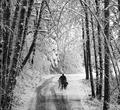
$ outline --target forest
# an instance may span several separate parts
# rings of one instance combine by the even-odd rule
[[[120,0],[0,0],[0,110],[120,110]],[[67,78],[68,82],[67,90],[60,90],[58,87],[58,79],[63,72]]]

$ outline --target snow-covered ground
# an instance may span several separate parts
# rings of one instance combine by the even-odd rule
[[[88,97],[90,92],[90,87],[86,84],[84,80],[85,76],[84,74],[68,74],[67,77],[68,83],[69,83],[67,88],[66,90],[62,90],[58,89],[58,79],[60,75],[45,75],[40,77],[42,77],[40,81],[37,81],[38,78],[36,78],[32,81],[37,83],[36,86],[32,86],[30,89],[30,87],[26,88],[24,92],[21,96],[22,103],[18,106],[13,109],[16,110],[63,110],[61,109],[70,110],[80,110],[84,109],[88,110],[89,106],[87,108],[85,101]],[[59,107],[57,103],[61,104],[60,105]],[[30,86],[32,83],[31,81],[31,83]],[[64,103],[65,101],[65,105]],[[28,83],[28,80],[27,81]],[[61,108],[62,107],[64,108]]]
[[[21,97],[22,102],[21,104],[16,106],[13,110],[102,110],[102,103],[95,99],[93,99],[90,97],[91,91],[89,81],[86,81],[85,79],[85,75],[84,73],[72,74],[66,74],[67,79],[69,84],[66,90],[60,90],[58,87],[58,80],[60,76],[59,74],[51,75],[38,75],[40,74],[36,72],[35,78],[33,78],[32,82],[27,85],[32,85],[30,84],[35,83],[34,86],[25,88],[24,93],[22,93],[20,97]],[[109,110],[120,110],[120,109],[116,107],[113,105],[111,105],[111,109]],[[41,79],[37,81],[38,77],[38,76],[41,77]],[[31,73],[32,75],[34,74],[32,73]]]

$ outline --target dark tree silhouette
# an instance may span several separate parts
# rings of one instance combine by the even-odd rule
[[[97,81],[98,79],[97,83],[98,81],[96,88],[96,94],[98,99],[101,99],[102,97],[102,91],[103,77],[103,63],[102,50],[102,38],[100,34],[100,26],[97,22],[97,30],[98,42],[98,46],[99,52],[98,50],[99,58],[99,73],[95,76],[97,76]],[[99,18],[100,16],[99,12],[100,14],[100,7],[99,9],[100,5],[100,0],[95,0],[96,4],[96,14]],[[99,74],[101,75],[98,75]]]
[[[119,17],[119,21],[120,21],[120,0],[118,0],[118,14],[119,14],[118,18]],[[119,93],[118,93],[118,101],[117,101],[118,104],[120,104],[120,89],[119,89]],[[120,51],[116,43],[114,40],[116,47],[119,53],[120,53]],[[120,29],[119,29],[119,34],[118,34],[118,37],[120,39]],[[119,78],[119,81],[120,81],[120,78]],[[119,74],[120,74],[120,73]],[[120,76],[119,76],[120,77]]]
[[[10,0],[5,0],[7,1],[2,1],[2,5],[1,3],[3,11],[2,14],[3,18],[2,21],[3,19],[4,30],[2,27],[2,37],[1,37],[3,41],[2,44],[3,42],[3,47],[2,62],[2,75],[1,80],[2,78],[1,85],[1,89],[2,87],[3,91],[5,91],[3,94],[2,92],[1,101],[1,108],[3,108],[3,110],[8,109],[10,104],[10,98],[9,100],[10,95],[9,97],[10,94],[6,92],[6,87],[7,87],[6,82],[7,84],[6,80],[7,82],[6,78],[7,79],[6,77],[8,76],[7,69],[7,54],[6,54],[8,50],[8,39],[9,33],[10,29],[9,31],[10,21],[11,12],[10,14],[11,10],[10,9]]]
[[[90,44],[91,46],[90,42],[90,38],[89,27],[90,23],[89,25],[89,18],[88,9],[85,3],[86,12],[85,13],[85,18],[86,32],[86,37],[87,35],[86,42],[86,48],[87,60],[88,62],[87,63],[90,77],[91,87],[92,97],[96,97],[95,96],[94,84],[92,71],[91,58],[91,51]],[[85,1],[86,3],[86,0]]]
[[[84,60],[85,60],[86,80],[88,80],[89,79],[89,66],[88,66],[88,55],[87,55],[88,50],[87,50],[87,47],[88,47],[88,41],[87,38],[84,38],[85,41],[84,49],[86,49],[86,51],[84,51],[85,53],[84,53],[84,57],[85,59]],[[88,30],[87,23],[86,22],[88,22],[88,10],[86,4],[85,4],[80,0],[80,2],[82,6],[85,14],[85,29],[84,30],[85,32],[84,33],[86,33],[87,35],[89,35],[89,32],[88,32],[89,30]],[[82,38],[84,34],[82,33]],[[82,31],[83,31],[83,28],[82,28]],[[86,30],[86,31],[85,30]],[[87,30],[88,30],[88,31]],[[88,34],[87,33],[88,33]]]
[[[93,41],[94,55],[95,59],[95,63],[96,77],[96,96],[98,96],[99,85],[99,81],[98,70],[98,63],[97,54],[98,56],[97,52],[96,39],[94,29],[94,23],[92,13],[91,15],[91,26],[92,24],[91,28],[92,26],[92,31]]]
[[[86,42],[85,35],[84,22],[83,18],[82,21],[82,33],[83,45],[84,58],[85,71],[86,75],[86,80],[88,76],[87,73],[88,75],[88,70],[86,62],[87,62],[86,47],[86,43],[84,42]]]
[[[109,50],[108,46],[106,42],[108,42],[106,40],[108,40],[109,42],[109,9],[105,9],[109,6],[109,0],[104,0],[104,10],[105,8],[104,13],[105,20],[104,23],[105,27],[104,28],[104,32],[107,38],[108,39],[105,39],[105,57],[104,60],[105,60],[104,63],[105,61],[104,67],[105,71],[104,72],[104,101],[103,110],[108,110],[109,109],[110,95],[110,90],[109,75]]]

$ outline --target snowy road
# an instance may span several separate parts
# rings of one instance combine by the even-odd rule
[[[47,80],[40,86],[36,89],[36,93],[35,94],[31,100],[31,102],[28,110],[85,110],[83,100],[85,100],[86,95],[88,95],[89,91],[89,87],[85,87],[85,84],[83,82],[84,76],[79,74],[75,75],[67,75],[68,82],[69,84],[67,88],[67,90],[62,90],[58,89],[58,81],[57,81],[59,77],[58,75],[51,78]]]

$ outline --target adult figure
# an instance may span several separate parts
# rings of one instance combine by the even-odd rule
[[[62,91],[64,88],[65,90],[68,84],[66,76],[63,74],[62,74],[59,79],[59,87],[61,87]]]

